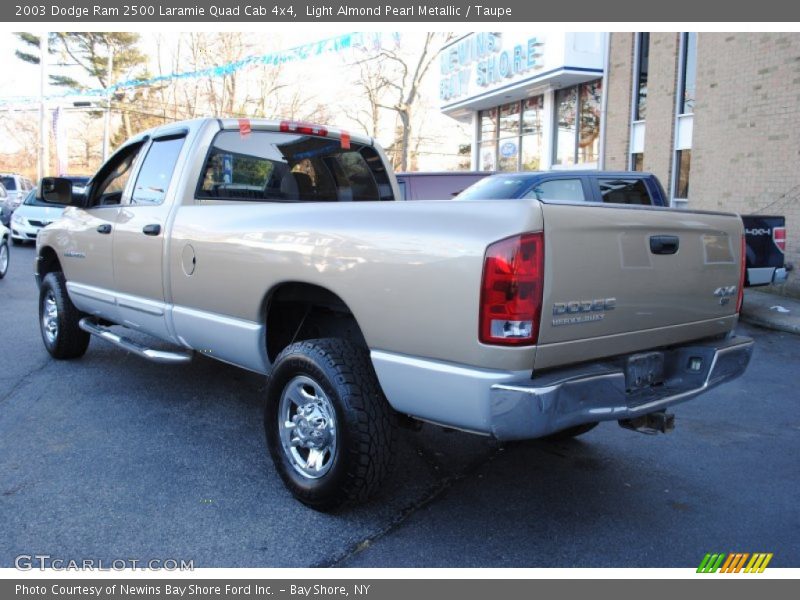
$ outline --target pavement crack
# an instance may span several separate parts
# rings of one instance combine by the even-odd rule
[[[373,545],[377,541],[400,528],[410,517],[439,499],[458,482],[463,480],[478,472],[481,468],[493,461],[503,452],[503,447],[497,444],[488,456],[477,459],[468,464],[466,468],[459,473],[439,479],[424,492],[421,497],[404,506],[386,525],[370,535],[352,544],[342,552],[330,558],[311,565],[312,568],[331,568],[342,567],[345,563]]]
[[[17,381],[8,392],[5,393],[0,399],[0,404],[3,403],[14,395],[20,388],[26,384],[31,377],[44,369],[51,363],[48,359],[26,373],[21,377]]]

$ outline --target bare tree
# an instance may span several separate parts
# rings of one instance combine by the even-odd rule
[[[357,82],[362,90],[370,90],[366,95],[368,102],[375,101],[374,109],[385,109],[395,113],[397,120],[393,142],[390,147],[393,155],[394,167],[399,170],[408,170],[410,158],[414,108],[420,97],[421,87],[431,66],[438,56],[442,46],[452,35],[428,32],[422,41],[421,47],[412,53],[406,52],[400,47],[382,48],[375,56],[365,60],[364,63],[371,63],[369,68],[361,74]],[[377,124],[379,119],[373,114],[373,124]]]

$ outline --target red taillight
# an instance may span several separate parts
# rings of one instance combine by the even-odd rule
[[[743,302],[746,268],[746,246],[745,235],[743,234],[741,238],[740,270],[739,285],[738,289],[737,306],[736,312],[739,313],[741,310]]]
[[[773,236],[773,240],[777,248],[783,253],[785,253],[786,241],[786,231],[785,227],[774,227],[772,235]]]
[[[479,338],[482,343],[505,345],[531,345],[537,343],[543,291],[544,251],[543,232],[519,235],[502,240],[488,246],[485,256],[481,293]]]
[[[286,133],[293,133],[325,137],[328,135],[328,131],[326,127],[319,125],[304,122],[286,121],[282,121],[280,124],[280,131]]]

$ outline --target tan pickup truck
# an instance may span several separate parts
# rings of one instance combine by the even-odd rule
[[[367,498],[390,470],[395,425],[422,420],[506,440],[579,435],[602,421],[614,420],[631,429],[649,432],[670,430],[673,418],[664,409],[741,375],[749,361],[753,341],[733,335],[742,298],[742,221],[735,215],[627,205],[549,200],[432,201],[400,202],[396,180],[380,147],[372,139],[306,123],[205,119],[162,126],[127,141],[94,176],[83,194],[73,196],[69,181],[51,177],[42,181],[43,198],[68,205],[62,219],[42,230],[37,240],[36,278],[40,288],[40,320],[43,343],[55,359],[80,358],[94,335],[150,360],[177,364],[200,354],[268,375],[265,409],[266,442],[280,475],[296,498],[320,510]],[[141,343],[143,333],[158,339],[159,349]]]

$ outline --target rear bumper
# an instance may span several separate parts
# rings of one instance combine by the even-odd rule
[[[745,336],[720,341],[687,345],[663,352],[664,364],[664,384],[632,392],[627,389],[625,370],[620,362],[601,362],[551,372],[521,381],[493,384],[490,393],[490,418],[492,435],[501,440],[527,439],[539,437],[580,424],[599,421],[629,419],[660,410],[690,399],[718,385],[733,380],[745,371],[752,353],[753,341]],[[699,368],[690,369],[690,362],[697,367],[699,358]]]
[[[783,284],[787,279],[788,273],[788,269],[784,267],[777,268],[775,267],[763,267],[759,268],[747,268],[747,284],[751,287],[775,284]]]

